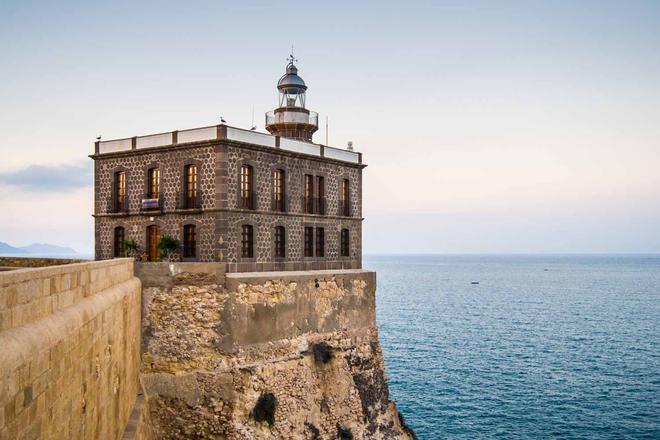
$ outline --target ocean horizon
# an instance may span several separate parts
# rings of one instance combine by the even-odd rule
[[[466,438],[660,438],[660,254],[640,254],[374,255],[365,256],[364,267],[378,272],[377,319],[391,395],[405,419],[421,439]]]

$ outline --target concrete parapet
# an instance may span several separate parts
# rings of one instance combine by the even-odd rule
[[[231,352],[242,346],[292,338],[312,332],[324,333],[365,328],[375,326],[375,296],[376,276],[375,272],[358,269],[340,270],[300,271],[259,273],[241,273],[227,274],[226,289],[230,295],[222,312],[219,348]]]
[[[143,287],[170,287],[174,284],[183,284],[197,278],[197,282],[203,281],[214,284],[223,285],[225,280],[226,265],[224,263],[210,262],[135,262],[135,275],[141,280]]]

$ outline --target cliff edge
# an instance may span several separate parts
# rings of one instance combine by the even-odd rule
[[[151,428],[156,439],[414,439],[414,434],[405,425],[389,395],[375,319],[375,272],[360,270],[224,274],[222,266],[209,263],[159,263],[136,267],[136,274],[143,282],[143,326],[141,379],[145,390]]]

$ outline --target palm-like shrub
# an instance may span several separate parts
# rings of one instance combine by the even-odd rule
[[[165,260],[165,259],[169,260],[171,256],[176,254],[180,247],[180,242],[175,238],[169,235],[162,235],[157,246],[160,254],[161,259]]]

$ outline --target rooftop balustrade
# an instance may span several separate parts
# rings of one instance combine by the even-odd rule
[[[361,153],[311,143],[224,125],[219,125],[192,129],[168,132],[122,139],[100,141],[96,142],[96,154],[100,155],[112,153],[161,147],[224,139],[320,157],[358,164],[362,163]],[[311,111],[309,115],[302,113],[297,113],[307,118],[318,118],[317,114]]]
[[[274,124],[306,124],[318,127],[318,113],[311,111],[294,111],[298,108],[293,108],[289,112],[285,106],[282,111],[270,111],[266,113],[266,126]]]

